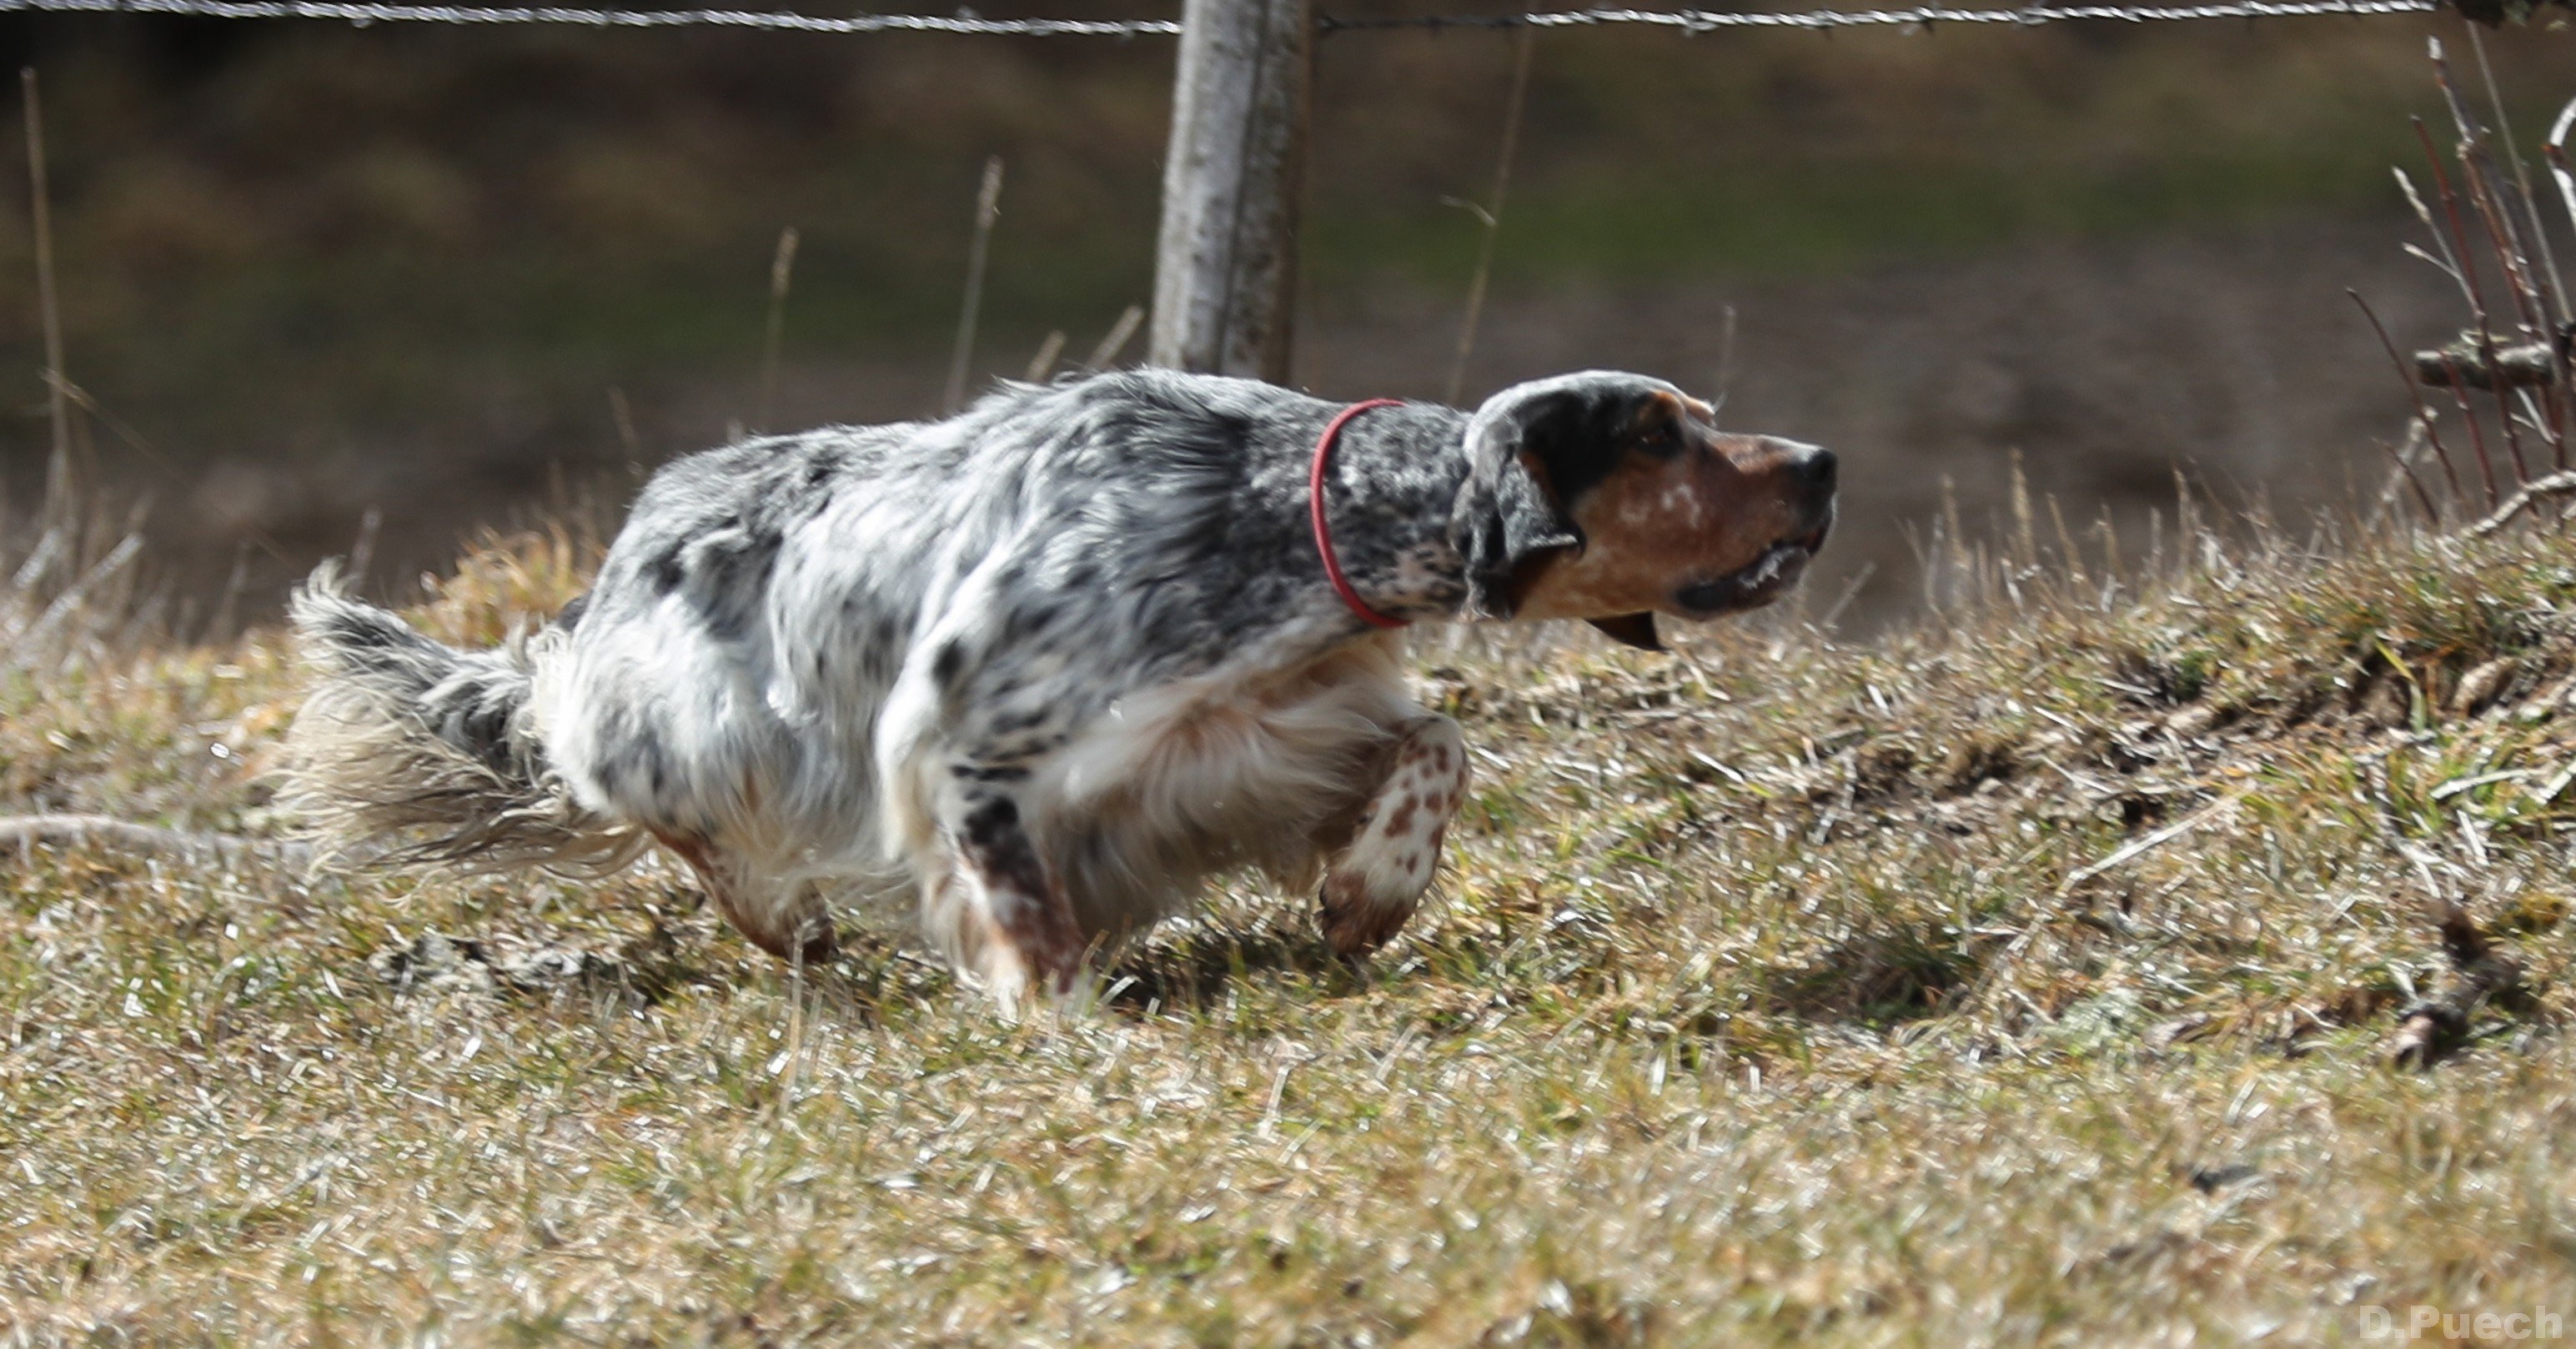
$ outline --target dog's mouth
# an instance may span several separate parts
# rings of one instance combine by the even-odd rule
[[[1775,543],[1748,565],[1713,579],[1680,587],[1673,595],[1674,615],[1691,620],[1703,620],[1762,607],[1775,601],[1795,586],[1829,534],[1833,519],[1829,512],[1823,522],[1807,533]]]

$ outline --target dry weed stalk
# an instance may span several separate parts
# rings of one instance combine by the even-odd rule
[[[2410,449],[2419,433],[2442,467],[2451,508],[2468,502],[2425,390],[2447,389],[2476,463],[2482,498],[2472,530],[2489,533],[2567,489],[2571,343],[2576,343],[2576,321],[2558,264],[2547,211],[2518,147],[2482,43],[2472,33],[2473,48],[2500,136],[2492,132],[2464,98],[2439,40],[2428,45],[2434,77],[2456,136],[2453,174],[2422,118],[2413,123],[2433,192],[2430,203],[2402,168],[2395,177],[2430,240],[2430,249],[2410,244],[2406,250],[2442,271],[2457,289],[2468,320],[2458,340],[2403,357],[2366,303],[2361,306],[2415,403]],[[2576,228],[2576,190],[2565,176],[2563,143],[2576,103],[2571,101],[2542,147],[2561,186],[2569,225]],[[2411,456],[2400,450],[2395,470],[2411,483],[2429,526],[2439,528],[2445,513],[2415,477]],[[2536,468],[2526,447],[2534,442],[2546,455]]]
[[[943,398],[943,408],[952,412],[963,405],[980,315],[991,237],[996,225],[1005,164],[999,155],[989,157],[984,166],[969,248],[968,266],[956,337]]]
[[[59,523],[58,512],[68,509],[74,494],[72,484],[72,431],[65,376],[64,347],[56,283],[47,161],[37,74],[32,67],[22,70],[22,95],[28,160],[31,224],[46,363],[42,374],[46,387],[51,438],[45,515],[49,526]]]
[[[1142,305],[1129,304],[1094,349],[1082,367],[1087,371],[1098,371],[1111,368],[1145,321],[1146,311]]]
[[[783,228],[778,238],[771,267],[758,399],[753,426],[754,431],[771,430],[783,342],[783,318],[785,305],[791,291],[793,270],[799,244],[799,231],[793,225]]]
[[[1050,378],[1068,340],[1065,330],[1057,329],[1049,332],[1031,358],[1024,377],[1029,383],[1041,383]]]
[[[1480,207],[1464,202],[1454,203],[1472,211],[1484,227],[1443,401],[1456,404],[1462,395],[1489,284],[1522,123],[1534,52],[1536,29],[1524,27],[1518,35],[1511,86],[1507,101],[1489,205]]]
[[[0,551],[11,570],[0,587],[0,672],[57,673],[83,658],[124,647],[158,621],[159,602],[145,596],[139,579],[141,502],[120,522],[109,515],[83,491],[80,450],[86,440],[79,413],[97,406],[67,378],[39,89],[35,70],[21,71],[39,320],[43,335],[50,442],[44,498],[33,541],[22,550]],[[138,436],[101,413],[116,430],[150,454]]]

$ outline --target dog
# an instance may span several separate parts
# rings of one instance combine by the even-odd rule
[[[1768,604],[1795,585],[1835,517],[1835,456],[1783,438],[1719,433],[1710,406],[1655,378],[1596,370],[1516,385],[1473,410],[1380,400],[1345,407],[1257,381],[1147,369],[1000,387],[953,417],[747,440],[673,461],[648,480],[590,590],[534,635],[493,650],[453,650],[349,595],[327,566],[293,597],[289,613],[314,681],[288,736],[286,797],[328,846],[383,862],[610,873],[657,844],[687,863],[731,926],[768,953],[813,964],[836,950],[827,900],[912,903],[925,939],[1006,1008],[1076,995],[1098,955],[1186,908],[1212,876],[1250,867],[1318,900],[1330,948],[1358,959],[1396,936],[1429,886],[1470,769],[1460,728],[1409,695],[1397,630],[1414,622],[1583,619],[1630,645],[1660,650],[1655,615],[1702,621]]]

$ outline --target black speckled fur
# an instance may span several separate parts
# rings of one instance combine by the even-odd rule
[[[949,921],[990,894],[1063,888],[1061,931],[1110,940],[1172,910],[1209,870],[1305,849],[1360,807],[1371,784],[1347,780],[1432,722],[1405,694],[1388,645],[1331,587],[1310,529],[1308,476],[1317,437],[1343,405],[1253,381],[1145,369],[996,389],[955,417],[755,439],[671,462],[640,493],[593,586],[520,654],[453,652],[322,583],[298,600],[297,622],[327,679],[302,769],[313,802],[342,780],[381,792],[388,732],[369,718],[397,717],[412,765],[437,750],[509,784],[488,794],[507,821],[467,823],[471,791],[394,814],[351,805],[354,827],[454,823],[435,856],[490,850],[522,865],[584,829],[658,838],[691,858],[745,931],[775,949],[817,917],[816,880],[917,893],[929,935],[964,964],[991,958],[992,942]],[[1640,402],[1680,393],[1644,376],[1594,372],[1515,386],[1473,412],[1417,402],[1365,411],[1341,432],[1323,488],[1337,559],[1370,607],[1403,620],[1511,617],[1510,578],[1535,554],[1584,542],[1563,503],[1611,470]],[[1189,786],[1146,807],[1134,833],[1105,812],[1139,767],[1136,725],[1350,652],[1371,653],[1315,693],[1310,718],[1187,769]]]

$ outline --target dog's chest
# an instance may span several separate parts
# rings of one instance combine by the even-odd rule
[[[1257,836],[1303,834],[1365,792],[1366,768],[1383,752],[1397,724],[1417,711],[1406,692],[1390,645],[1370,642],[1258,681],[1199,679],[1122,699],[1069,742],[1054,764],[1056,796],[1069,822],[1141,828],[1149,832],[1208,836],[1212,844],[1233,836],[1258,850]]]

